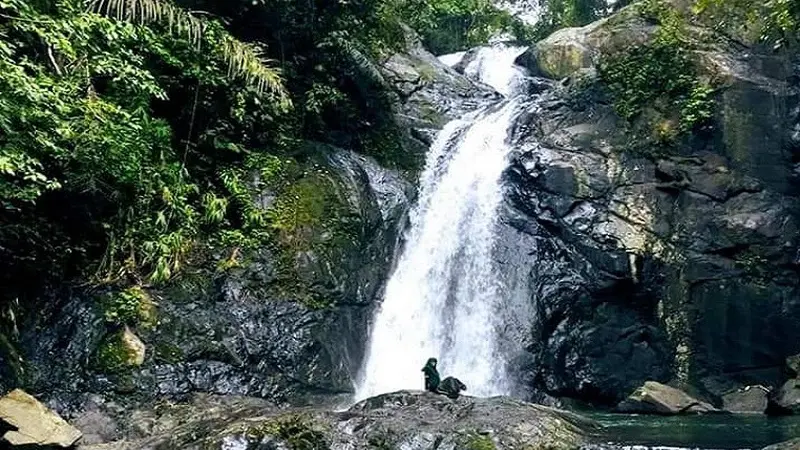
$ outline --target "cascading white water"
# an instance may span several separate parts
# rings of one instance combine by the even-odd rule
[[[420,197],[410,216],[410,229],[396,269],[387,284],[384,299],[376,315],[360,384],[357,388],[356,400],[399,389],[419,389],[422,385],[421,367],[429,357],[437,357],[442,376],[456,376],[466,384],[471,395],[485,396],[507,394],[510,388],[500,356],[496,318],[503,302],[503,289],[492,258],[498,207],[503,197],[500,181],[502,173],[507,166],[507,134],[519,104],[513,95],[524,73],[512,63],[525,48],[494,46],[481,49],[466,68],[465,73],[493,87],[508,98],[500,104],[450,123],[440,132],[427,157],[426,166],[420,178]]]

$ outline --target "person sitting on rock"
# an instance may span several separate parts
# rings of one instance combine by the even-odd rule
[[[435,393],[445,395],[452,399],[457,399],[461,391],[468,389],[461,381],[454,377],[447,377],[440,382],[440,376],[436,367],[437,362],[436,358],[430,358],[422,369],[425,379],[425,390]]]

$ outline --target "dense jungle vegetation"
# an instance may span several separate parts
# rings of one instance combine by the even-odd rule
[[[250,248],[297,235],[304,225],[328,218],[331,177],[311,163],[307,142],[316,141],[347,147],[374,157],[384,164],[413,172],[419,162],[401,151],[392,119],[392,96],[378,81],[375,64],[406,45],[405,24],[418,31],[435,54],[466,49],[502,32],[528,43],[562,27],[584,25],[626,5],[624,0],[609,5],[604,0],[545,0],[542,21],[532,29],[486,0],[355,0],[351,1],[237,0],[0,0],[0,281],[3,300],[17,299],[63,279],[123,286],[161,283],[174,277],[201,246],[225,249],[225,264],[232,264]],[[793,0],[746,1],[696,0],[692,12],[732,36],[780,48],[796,41],[800,6]],[[641,90],[641,58],[665,56],[664,65],[654,65],[653,76],[671,75],[682,58],[662,49],[680,46],[680,35],[667,35],[650,53],[635,53],[607,68],[613,87],[623,98],[621,115],[635,114],[637,105],[650,100]],[[267,210],[256,206],[257,192],[266,188],[276,191],[277,201]],[[707,93],[682,74],[675,87],[700,96]]]
[[[155,284],[171,279],[203,245],[226,249],[230,265],[248,249],[278,238],[290,239],[303,226],[329,215],[330,176],[310,163],[306,142],[319,141],[358,150],[394,167],[412,170],[417,162],[399,152],[387,89],[375,82],[375,64],[405,45],[404,22],[424,31],[424,40],[442,52],[481,43],[495,32],[511,28],[515,21],[485,0],[400,1],[192,0],[173,3],[166,0],[1,0],[0,5],[0,281],[5,299],[14,299],[52,283],[80,279],[94,285]],[[267,210],[255,206],[256,193],[266,187],[278,193],[276,202]]]

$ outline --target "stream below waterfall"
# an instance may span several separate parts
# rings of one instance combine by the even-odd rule
[[[659,416],[582,412],[583,415],[599,422],[605,427],[601,437],[596,440],[598,446],[591,446],[586,450],[597,449],[622,449],[627,450],[662,449],[702,449],[706,450],[757,449],[800,437],[800,417],[795,416],[781,417],[770,417],[759,414],[722,414],[687,416]]]

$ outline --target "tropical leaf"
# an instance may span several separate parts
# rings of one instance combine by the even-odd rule
[[[206,25],[206,21],[166,0],[86,0],[86,7],[91,11],[120,20],[143,24],[157,23],[167,26],[170,32],[180,34],[199,47]],[[278,97],[283,106],[289,107],[290,103],[281,78],[279,69],[269,66],[255,46],[238,40],[226,34],[220,45],[221,55],[228,65],[229,76],[243,78],[260,93],[269,93]]]

